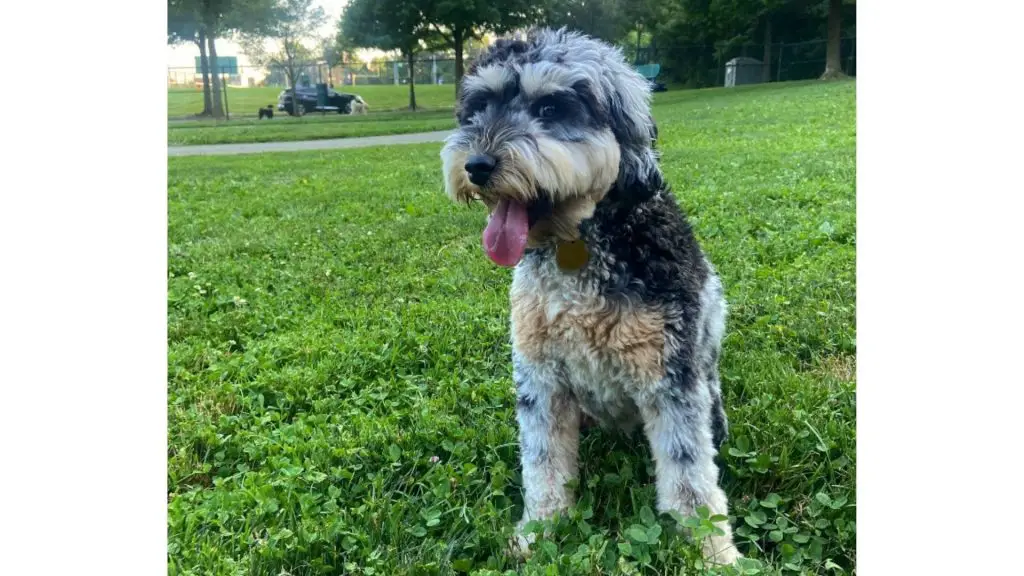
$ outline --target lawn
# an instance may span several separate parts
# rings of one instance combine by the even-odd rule
[[[190,145],[308,140],[425,132],[452,129],[455,125],[450,92],[433,94],[442,96],[442,108],[426,109],[414,113],[406,110],[374,111],[365,116],[356,116],[316,113],[300,117],[291,117],[279,112],[273,120],[260,120],[255,115],[235,116],[230,121],[202,120],[178,120],[168,123],[168,145]],[[743,88],[726,90],[718,88],[703,90],[677,90],[656,94],[654,98],[655,108],[691,100],[711,102],[728,102],[729,97],[745,94],[751,88]],[[396,99],[407,104],[407,88],[402,86],[367,86],[378,91],[377,96],[388,101]],[[770,88],[792,87],[798,84],[774,85]],[[428,85],[427,89],[443,88]],[[767,87],[758,87],[762,92]],[[264,90],[256,88],[244,90]]]
[[[250,118],[219,122],[209,120],[174,123],[168,127],[168,145],[186,145],[307,140],[424,132],[451,129],[455,127],[454,113],[450,110],[415,112],[395,112],[373,113],[363,116],[313,114],[297,118],[280,115],[269,121]]]
[[[477,574],[695,574],[693,546],[667,517],[655,518],[652,467],[643,441],[590,432],[581,445],[580,504],[558,524],[525,566],[501,552],[522,508],[507,323],[509,271],[492,266],[479,245],[484,211],[452,204],[442,194],[438,144],[259,156],[169,158],[168,388],[168,574]],[[721,455],[738,545],[747,557],[746,574],[855,573],[855,84],[838,82],[670,94],[656,107],[664,169],[728,290],[730,317],[721,369],[732,435]]]
[[[336,91],[360,94],[375,111],[397,110],[408,107],[408,85],[372,85],[336,86]],[[232,87],[228,86],[228,108],[232,115],[247,116],[256,116],[258,108],[276,103],[282,88],[276,87]],[[188,88],[168,88],[168,118],[188,117],[202,112],[203,102],[202,91]],[[454,85],[416,85],[415,89],[418,106],[428,109],[452,108],[454,101]]]

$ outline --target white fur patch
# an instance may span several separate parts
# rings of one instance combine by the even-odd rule
[[[564,90],[573,84],[572,71],[565,66],[547,62],[538,62],[524,65],[520,74],[520,87],[524,95],[531,100],[560,90]]]
[[[476,70],[472,76],[468,76],[464,78],[464,82],[463,89],[469,91],[487,91],[499,94],[503,91],[506,85],[514,80],[514,72],[508,68],[503,66],[492,65],[482,67]]]

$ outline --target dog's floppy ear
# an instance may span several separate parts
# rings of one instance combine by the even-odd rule
[[[650,109],[650,84],[633,69],[622,65],[622,69],[612,84],[616,88],[610,91],[608,98],[608,107],[611,117],[611,127],[620,144],[638,147],[650,147],[657,136],[657,130]]]
[[[650,189],[651,195],[656,188],[661,186],[661,175],[653,148],[657,137],[657,128],[645,102],[623,99],[618,92],[610,95],[608,107],[610,119],[610,126],[620,146],[620,166],[617,187],[624,192],[628,190],[632,196],[639,190]]]

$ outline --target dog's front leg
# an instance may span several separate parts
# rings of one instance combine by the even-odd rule
[[[556,512],[567,508],[573,504],[573,491],[565,485],[577,477],[580,416],[580,408],[575,398],[559,381],[557,368],[549,365],[534,365],[514,353],[513,375],[517,390],[517,418],[520,430],[520,445],[524,494],[524,513],[513,542],[513,550],[526,555],[532,536],[523,535],[524,526],[530,521],[548,519]]]
[[[660,391],[639,404],[643,415],[645,432],[649,441],[655,462],[658,509],[663,512],[674,510],[685,516],[694,516],[697,507],[706,506],[712,515],[727,515],[727,497],[718,484],[718,468],[714,461],[715,452],[711,422],[712,412],[708,389],[703,383],[682,384],[664,381]],[[704,541],[704,557],[713,564],[733,564],[739,556],[733,542],[728,520],[715,524],[724,531],[724,535],[712,535]]]

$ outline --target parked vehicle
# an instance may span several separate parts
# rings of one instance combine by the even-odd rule
[[[351,103],[358,98],[355,94],[340,93],[328,88],[327,97],[327,106],[335,108],[338,114],[350,114],[352,110]],[[296,87],[296,93],[303,113],[306,114],[317,111],[318,102],[316,88],[312,86],[306,87]],[[292,91],[288,88],[279,94],[277,109],[291,115],[295,116],[295,110],[292,103]]]

